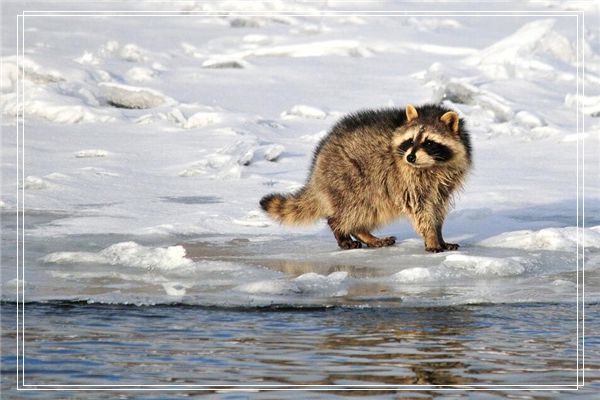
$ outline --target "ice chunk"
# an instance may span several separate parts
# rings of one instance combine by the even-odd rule
[[[166,103],[170,100],[160,92],[148,88],[132,86],[108,82],[102,82],[98,84],[103,90],[109,104],[119,108],[140,109],[145,109],[158,107]]]
[[[24,79],[40,85],[56,82],[64,81],[65,79],[62,74],[56,71],[40,65],[32,60],[28,57],[24,57],[20,60],[16,56],[3,57],[3,66],[0,77],[0,87],[2,91],[16,90],[16,84],[18,79],[22,79],[24,74]]]
[[[58,252],[47,255],[42,260],[47,263],[98,263],[148,269],[164,269],[168,270],[183,267],[191,266],[193,261],[185,257],[185,249],[181,246],[172,246],[164,248],[161,247],[153,248],[140,245],[134,242],[121,242],[113,245],[97,253],[85,252]]]
[[[146,82],[152,80],[157,73],[153,70],[148,68],[142,67],[134,67],[127,71],[126,75],[128,80],[136,82]]]
[[[165,248],[151,248],[140,245],[134,242],[123,242],[110,246],[99,253],[104,257],[109,260],[110,264],[118,264],[128,266],[144,268],[155,268],[170,269],[182,266],[189,266],[193,262],[189,259],[185,258],[185,249],[181,246],[172,246]]]
[[[515,121],[524,126],[528,128],[534,128],[544,126],[545,122],[539,117],[527,111],[518,111],[515,116]]]
[[[317,108],[311,106],[305,105],[294,105],[290,110],[282,112],[281,117],[286,119],[298,117],[318,119],[323,119],[327,117],[327,113]]]
[[[245,166],[250,165],[254,157],[254,150],[253,148],[249,148],[245,151],[247,152],[242,153],[240,157],[238,159],[238,163]]]
[[[319,142],[322,138],[326,136],[327,132],[327,131],[323,130],[313,134],[307,134],[300,137],[301,142],[309,143],[313,144]]]
[[[434,88],[434,93],[433,98],[434,102],[440,102],[444,100],[448,100],[454,103],[473,105],[481,107],[492,112],[497,122],[504,122],[510,120],[513,115],[513,111],[506,100],[500,96],[487,90],[481,89],[467,82],[456,79],[452,79],[445,81],[441,78],[428,83]]]
[[[111,121],[115,118],[92,106],[99,104],[94,95],[85,87],[80,84],[74,83],[55,85],[40,85],[27,80],[20,82],[24,85],[27,97],[18,99],[16,93],[7,93],[0,97],[0,104],[3,114],[17,116],[27,115],[28,118],[35,117],[41,117],[53,122],[67,124]]]
[[[198,112],[190,116],[187,120],[183,126],[188,129],[205,127],[211,125],[221,122],[221,118],[219,114],[214,112]]]
[[[234,144],[230,145],[218,150],[219,153],[224,154],[228,154],[237,159],[238,164],[246,166],[248,165],[253,161],[256,145],[256,138],[241,140],[236,141]]]
[[[238,69],[247,68],[251,65],[245,61],[240,59],[238,60],[226,58],[221,59],[217,58],[213,58],[207,60],[203,62],[202,67],[204,68],[225,69],[229,68],[234,69]]]
[[[273,279],[269,280],[264,280],[247,283],[234,288],[238,291],[250,294],[259,295],[279,295],[291,293],[299,293],[300,289],[294,283],[281,279]]]
[[[284,146],[276,144],[270,146],[265,150],[265,154],[264,155],[265,159],[269,161],[277,161],[277,160],[283,152],[285,150]]]
[[[293,281],[301,292],[306,293],[322,293],[331,296],[342,296],[346,294],[349,281],[348,276],[348,272],[344,271],[337,271],[325,276],[323,275],[312,272],[306,273],[297,277]]]
[[[167,118],[173,122],[174,122],[181,125],[186,124],[184,123],[188,120],[186,118],[180,110],[176,108],[173,108],[172,110],[167,113]]]
[[[138,46],[130,43],[123,46],[119,52],[119,57],[124,60],[132,62],[140,62],[148,60],[148,56],[146,51]]]
[[[301,275],[292,280],[276,279],[262,280],[249,283],[238,286],[236,290],[246,293],[258,295],[309,294],[319,296],[332,296],[330,297],[342,296],[346,294],[349,281],[347,272],[339,271],[326,275],[322,275],[312,272]]]
[[[100,59],[96,56],[92,52],[84,51],[83,55],[79,57],[74,59],[75,62],[85,65],[96,65],[100,64]]]

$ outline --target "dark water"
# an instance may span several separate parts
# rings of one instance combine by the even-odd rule
[[[437,397],[516,398],[592,398],[600,388],[600,340],[592,335],[600,331],[600,304],[586,305],[586,387],[578,392],[564,390],[577,382],[575,304],[544,304],[478,305],[431,308],[262,308],[232,309],[177,305],[138,306],[56,302],[52,303],[29,303],[25,305],[24,385],[108,385],[122,388],[119,392],[16,391],[16,303],[2,303],[2,398],[42,397],[47,398],[119,397],[170,398],[204,394],[226,398],[267,397],[333,398],[359,396],[429,398]],[[199,391],[200,387],[190,385],[341,385],[335,392],[316,387],[310,392],[230,392],[213,386],[211,391]],[[551,391],[510,391],[505,387],[487,391],[444,391],[429,385],[566,385]],[[123,385],[189,385],[166,387],[169,391],[124,391]],[[349,391],[359,385],[426,385],[402,387],[413,391],[399,392],[397,387],[373,387],[371,391]]]

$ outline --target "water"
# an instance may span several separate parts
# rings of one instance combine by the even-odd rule
[[[25,385],[341,385],[347,388],[357,385],[572,385],[576,383],[576,331],[575,304],[524,304],[468,305],[452,307],[398,307],[392,308],[308,307],[227,308],[180,305],[132,306],[57,301],[25,304]],[[18,398],[13,388],[16,377],[16,303],[2,303],[2,310],[2,377],[3,398]],[[588,336],[586,344],[586,390],[577,394],[590,397],[593,389],[600,390],[600,350],[597,337]],[[575,391],[514,392],[498,389],[490,392],[451,392],[456,397],[500,398],[515,394],[540,398],[564,398]],[[316,397],[341,397],[357,395],[389,396],[395,389],[382,387],[377,392],[316,391]],[[600,332],[600,304],[589,304],[586,308],[586,332]],[[19,392],[19,396],[63,398],[65,392]],[[443,393],[431,386],[427,392],[410,392],[428,398]],[[189,393],[193,386],[184,386],[168,394],[175,397]],[[114,398],[115,392],[94,392],[101,397]]]

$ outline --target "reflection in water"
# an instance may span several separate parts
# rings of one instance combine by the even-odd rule
[[[405,320],[389,319],[380,320],[373,326],[358,325],[351,336],[333,334],[327,335],[320,347],[335,352],[340,352],[348,355],[356,365],[375,366],[380,370],[378,374],[364,375],[360,371],[350,374],[338,374],[331,378],[336,381],[395,384],[457,384],[478,383],[477,379],[469,379],[469,383],[463,378],[464,370],[469,366],[462,362],[466,351],[464,343],[452,337],[463,337],[478,328],[472,324],[471,311],[467,309],[458,311],[449,309],[440,311],[433,309],[423,309],[418,319]],[[386,374],[386,372],[400,369],[405,371],[404,375]]]
[[[237,262],[246,264],[266,267],[296,277],[308,273],[317,273],[323,275],[328,275],[335,272],[348,272],[349,276],[359,278],[382,276],[387,275],[382,269],[363,265],[344,265],[334,260],[312,259],[309,254],[301,260],[286,257],[284,253],[267,259],[262,253],[261,246],[246,239],[235,239],[224,243],[217,244],[210,242],[181,243],[185,249],[187,256],[195,260],[215,260]],[[269,249],[270,252],[278,253],[273,249]]]
[[[347,272],[349,276],[356,278],[366,278],[387,275],[380,269],[365,266],[345,265],[336,264],[330,265],[316,262],[292,260],[265,259],[255,261],[257,265],[263,265],[271,269],[285,273],[291,276],[296,277],[308,273],[317,273],[321,275],[328,275],[335,272]]]

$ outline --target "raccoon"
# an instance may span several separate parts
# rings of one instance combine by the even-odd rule
[[[442,235],[442,226],[452,201],[452,194],[462,186],[472,164],[470,138],[463,119],[455,112],[442,106],[431,104],[415,107],[409,104],[405,109],[397,108],[360,111],[342,118],[321,141],[315,151],[307,184],[294,194],[273,193],[261,198],[260,205],[272,218],[284,224],[306,224],[325,217],[341,249],[359,248],[364,244],[370,247],[392,246],[396,241],[395,237],[378,238],[370,232],[402,216],[407,216],[417,233],[423,237],[426,251],[435,252],[458,249],[459,245],[445,242]]]

